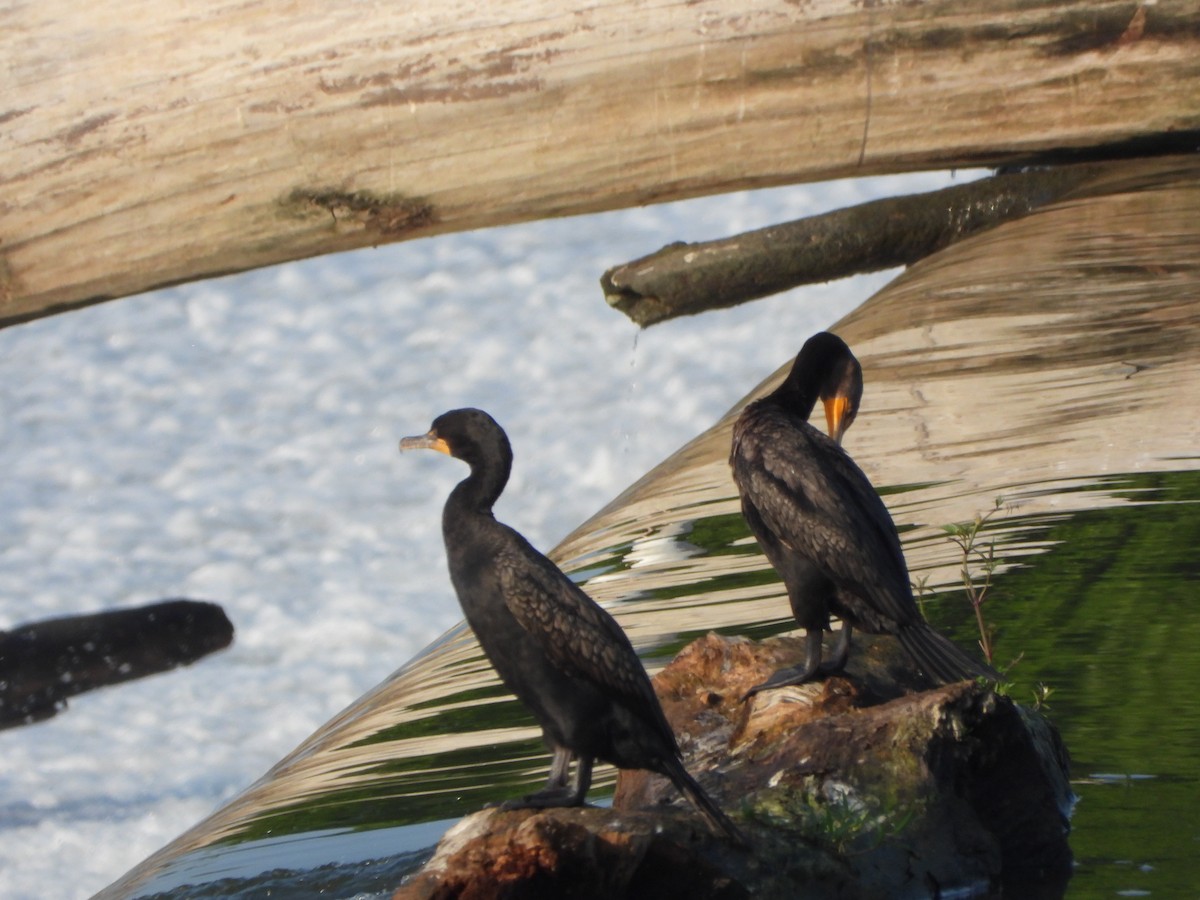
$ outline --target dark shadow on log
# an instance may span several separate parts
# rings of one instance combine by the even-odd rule
[[[0,633],[0,730],[50,718],[66,707],[66,699],[79,693],[161,672],[191,663],[230,644],[235,630],[220,605],[187,599],[170,599],[137,608],[58,618],[25,625]]]
[[[1112,165],[1096,163],[1008,173],[937,191],[879,200],[714,241],[694,243],[677,242],[647,256],[607,270],[600,280],[607,302],[643,327],[677,317],[736,305],[802,285],[908,265],[966,237],[1024,215],[1064,197],[1110,169]]]

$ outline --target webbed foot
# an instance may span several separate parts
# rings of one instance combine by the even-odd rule
[[[817,629],[810,629],[806,636],[806,656],[803,665],[778,670],[766,681],[751,688],[742,695],[741,702],[745,701],[760,691],[801,684],[828,672],[822,665],[822,632]],[[840,658],[836,655],[831,662],[839,666],[845,662],[845,655]]]
[[[742,695],[741,700],[743,702],[761,691],[783,687],[797,685],[810,681],[822,674],[820,665],[816,667],[816,671],[809,671],[807,665],[779,669],[769,678],[765,681],[752,687]]]
[[[523,797],[494,803],[488,806],[505,810],[558,808],[585,805],[572,786],[562,786],[553,788],[548,787]]]

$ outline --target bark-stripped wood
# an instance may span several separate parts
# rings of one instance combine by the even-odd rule
[[[917,168],[970,165],[1200,129],[1200,44],[1196,0],[1164,0],[1146,7],[1128,2],[934,2],[863,4],[851,0],[646,2],[623,0],[568,6],[558,1],[345,3],[206,0],[182,5],[146,0],[11,0],[0,18],[0,325],[166,284],[323,253],[419,236],[756,186]]]

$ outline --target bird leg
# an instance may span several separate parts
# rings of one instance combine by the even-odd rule
[[[547,788],[554,787],[565,787],[568,781],[570,767],[574,754],[570,751],[561,747],[554,747],[552,762],[547,783]]]
[[[848,621],[843,620],[837,642],[832,651],[832,657],[819,665],[820,674],[830,674],[840,672],[845,666],[848,660],[851,644],[852,627]]]
[[[821,669],[822,649],[822,629],[807,629],[806,638],[806,655],[803,665],[778,670],[766,681],[749,689],[741,698],[743,702],[760,691],[805,683],[815,677]]]
[[[498,804],[501,809],[545,808],[578,806],[583,805],[585,796],[590,785],[593,762],[590,758],[576,758],[573,752],[565,748],[555,746],[553,750],[553,756],[548,779],[543,789],[523,797]],[[569,773],[572,760],[576,760],[576,769],[573,783],[569,783]]]
[[[593,761],[592,757],[578,757],[576,765],[576,770],[574,782],[574,793],[570,806],[584,806],[584,799],[590,786],[592,777]]]

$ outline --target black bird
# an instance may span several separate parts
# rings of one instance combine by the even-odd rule
[[[646,769],[665,776],[692,801],[711,824],[739,843],[745,843],[738,829],[683,767],[679,748],[646,673],[627,636],[616,621],[515,530],[495,520],[492,510],[509,477],[513,455],[505,432],[485,411],[459,408],[437,417],[427,435],[402,439],[400,449],[433,449],[465,461],[471,474],[453,489],[443,511],[443,530],[451,579],[466,617],[484,651],[506,686],[526,705],[541,726],[554,757],[545,789],[504,805],[509,808],[583,805],[596,758],[621,768]],[[568,784],[571,761],[576,761],[574,784]]]
[[[817,676],[842,669],[848,659],[853,627],[869,633],[894,635],[925,674],[943,683],[978,677],[999,678],[992,669],[976,661],[926,623],[915,604],[898,535],[888,511],[863,472],[840,446],[841,438],[855,418],[862,393],[862,368],[845,343],[833,334],[821,332],[806,341],[785,381],[772,393],[748,405],[734,424],[730,462],[741,497],[744,518],[786,587],[796,622],[808,631],[804,664],[778,671],[765,682],[750,689],[747,697],[763,689],[803,683]],[[822,665],[822,632],[830,627],[831,612],[844,621],[832,658]],[[825,406],[829,437],[807,422],[818,398]]]

